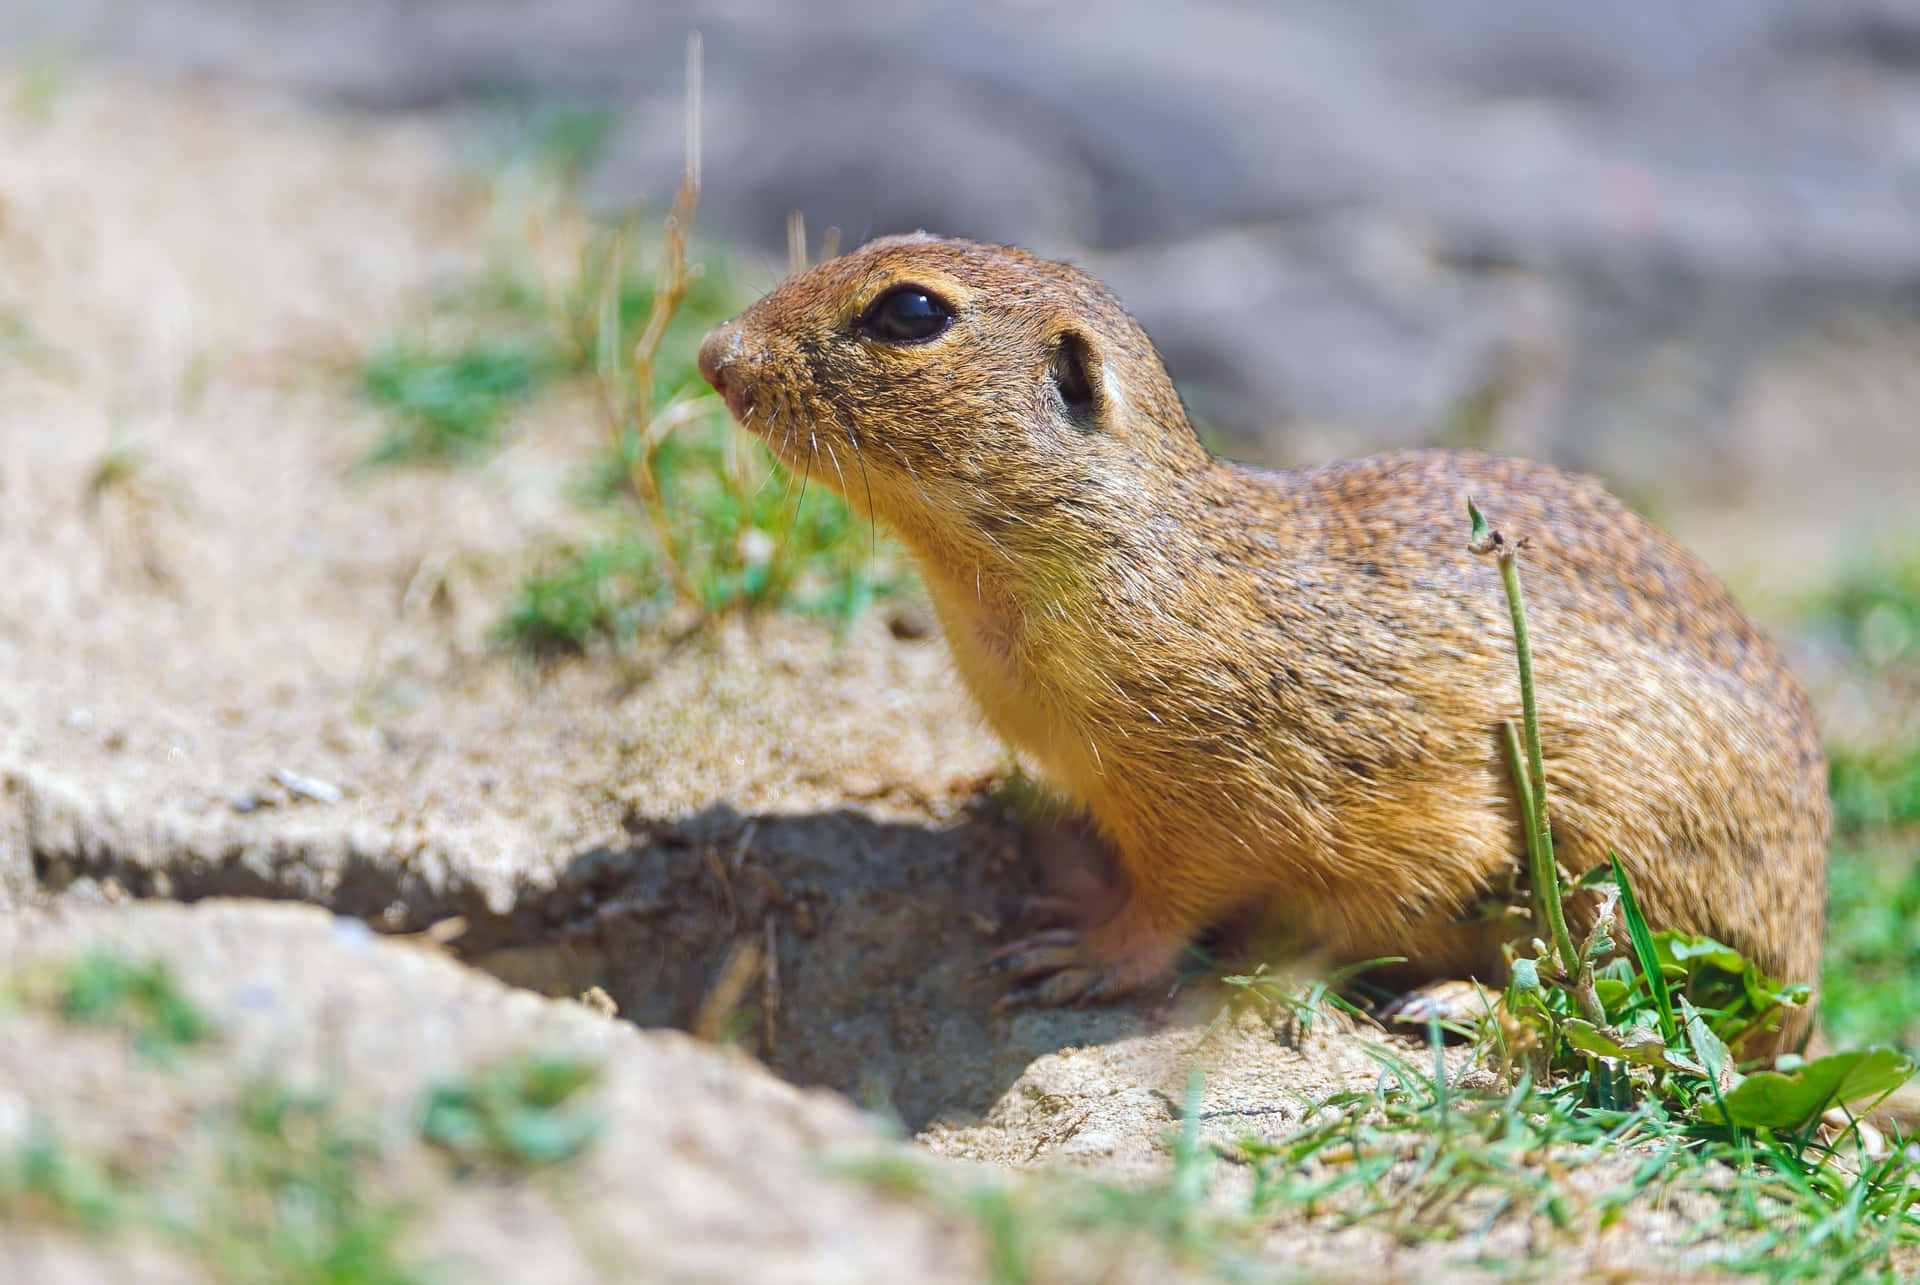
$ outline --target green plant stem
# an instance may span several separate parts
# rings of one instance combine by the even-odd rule
[[[1557,950],[1569,977],[1578,976],[1579,960],[1566,925],[1549,822],[1544,763],[1526,618],[1515,555],[1509,554],[1500,559],[1500,569],[1512,618],[1522,700],[1522,721],[1532,801],[1530,824],[1535,838],[1530,848],[1535,886],[1539,889]]]
[[[1543,909],[1553,941],[1568,978],[1578,978],[1580,961],[1566,925],[1550,829],[1537,706],[1528,631],[1517,565],[1518,543],[1507,541],[1491,530],[1471,498],[1467,503],[1473,534],[1472,548],[1478,553],[1494,552],[1499,564],[1512,622],[1522,698],[1522,719],[1526,760],[1524,778],[1515,764],[1516,784],[1526,821],[1529,864],[1536,915]],[[1518,757],[1509,745],[1510,759]]]
[[[1546,886],[1542,883],[1535,823],[1536,801],[1525,757],[1519,726],[1509,718],[1502,723],[1504,749],[1522,813],[1528,862],[1532,914],[1535,925],[1551,925],[1552,920]]]

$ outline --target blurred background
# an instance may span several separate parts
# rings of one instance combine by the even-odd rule
[[[1284,463],[1435,440],[1525,452],[1596,472],[1657,513],[1684,509],[1687,533],[1717,561],[1794,568],[1912,505],[1920,472],[1920,289],[1920,4],[1743,0],[1499,3],[1494,0],[1063,5],[850,3],[401,0],[10,0],[0,11],[5,46],[296,94],[354,113],[457,111],[509,99],[565,103],[605,114],[585,190],[600,209],[665,203],[681,161],[682,41],[696,27],[706,35],[705,234],[754,253],[771,281],[791,209],[847,241],[921,227],[1069,255],[1111,280],[1157,341],[1197,415],[1229,451]]]

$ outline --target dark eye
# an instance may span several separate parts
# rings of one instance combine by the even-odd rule
[[[924,289],[910,285],[902,285],[889,290],[874,301],[860,318],[858,327],[870,337],[889,343],[912,343],[930,339],[945,329],[952,319],[952,313],[945,303]]]

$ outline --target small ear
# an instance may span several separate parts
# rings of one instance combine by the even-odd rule
[[[1102,425],[1105,410],[1104,365],[1088,339],[1078,331],[1065,331],[1058,337],[1049,368],[1050,378],[1069,418],[1085,429],[1091,430]]]

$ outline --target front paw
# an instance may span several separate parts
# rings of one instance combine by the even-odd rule
[[[1077,928],[1055,928],[1018,940],[995,951],[979,969],[979,975],[1007,978],[1015,982],[993,1005],[996,1014],[1017,1007],[1054,1007],[1077,1006],[1119,998],[1138,987],[1121,987],[1113,971],[1100,964]]]

